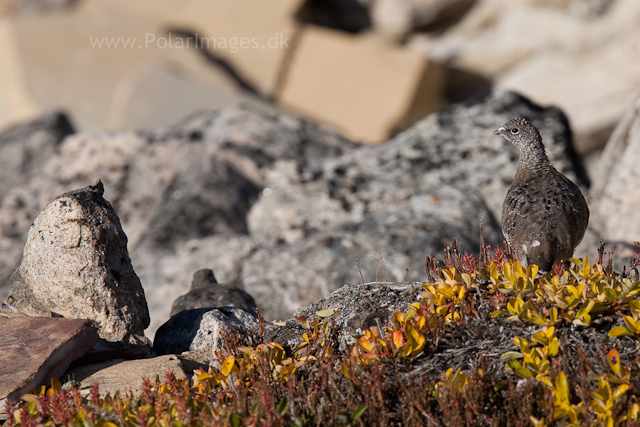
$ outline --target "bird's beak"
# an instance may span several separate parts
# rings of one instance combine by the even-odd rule
[[[494,135],[503,135],[507,134],[506,129],[503,127],[499,127],[494,133]]]

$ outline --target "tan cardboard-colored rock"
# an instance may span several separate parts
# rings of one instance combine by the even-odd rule
[[[313,119],[331,125],[347,137],[365,142],[377,143],[385,141],[396,132],[410,125],[408,118],[419,119],[438,108],[441,101],[441,76],[438,68],[422,53],[388,44],[378,38],[347,35],[335,30],[310,26],[302,32],[279,98],[280,103]]]
[[[41,110],[29,91],[18,52],[13,31],[13,24],[6,19],[0,19],[0,70],[0,129],[6,127],[19,121],[33,118],[40,114]]]
[[[248,2],[244,0],[191,0],[172,18],[168,19],[166,23],[168,27],[192,31],[198,34],[201,38],[204,48],[217,58],[225,60],[250,84],[261,93],[272,95],[277,88],[285,60],[293,47],[296,31],[295,14],[302,5],[303,0],[264,0]]]
[[[152,382],[165,381],[167,372],[172,372],[179,381],[187,378],[179,358],[175,355],[166,355],[148,359],[133,360],[125,361],[121,359],[74,367],[65,372],[61,379],[63,381],[72,380],[79,387],[81,394],[85,395],[89,393],[92,385],[97,383],[101,394],[109,393],[112,395],[117,391],[123,392],[127,389],[137,392],[142,388],[144,376]]]

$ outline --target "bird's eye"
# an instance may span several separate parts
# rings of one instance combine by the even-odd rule
[[[519,129],[515,128],[512,128],[511,131],[512,134],[516,134],[519,133]]]

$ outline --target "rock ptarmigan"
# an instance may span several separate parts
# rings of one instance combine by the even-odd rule
[[[570,180],[554,168],[546,154],[539,131],[524,118],[514,118],[494,132],[514,144],[520,151],[520,157],[513,184],[507,194],[503,204],[501,224],[507,243],[523,267],[533,264],[538,265],[541,273],[549,272],[555,264],[569,260],[573,255],[574,250],[584,236],[589,220],[589,211],[586,201],[579,188]]]
[[[202,269],[194,272],[191,288],[188,293],[177,298],[172,305],[171,316],[185,310],[209,307],[224,307],[229,306],[241,309],[252,314],[256,315],[256,304],[252,296],[243,290],[235,286],[226,284],[219,284],[216,279],[211,269]]]

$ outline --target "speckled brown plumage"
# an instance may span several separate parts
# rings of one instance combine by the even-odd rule
[[[226,284],[219,284],[216,279],[211,269],[202,269],[194,272],[191,289],[188,293],[177,298],[173,303],[170,316],[182,311],[199,308],[232,306],[256,315],[256,304],[252,296],[243,290],[235,286]]]
[[[507,194],[503,205],[501,225],[505,237],[517,260],[524,266],[532,264],[538,265],[541,272],[548,272],[556,264],[572,257],[575,248],[581,241],[588,225],[589,211],[585,198],[577,186],[554,168],[546,154],[539,132],[532,124],[522,118],[516,118],[511,120],[494,133],[502,136],[520,149],[520,158],[513,184]]]

